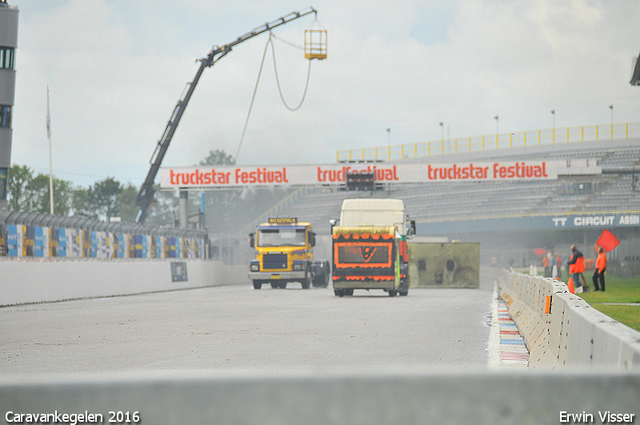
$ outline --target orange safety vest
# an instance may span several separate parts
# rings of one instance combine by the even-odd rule
[[[607,259],[605,253],[599,253],[596,263],[596,268],[598,272],[600,272],[606,268]]]
[[[573,263],[569,265],[569,272],[570,274],[577,273],[583,273],[585,269],[584,262],[584,258],[582,255],[578,257],[577,258],[578,252],[575,252],[571,255],[569,263]],[[575,257],[577,257],[575,260],[575,263],[574,260]]]
[[[585,257],[581,256],[577,258],[574,269],[574,273],[582,273],[585,271],[584,258]]]

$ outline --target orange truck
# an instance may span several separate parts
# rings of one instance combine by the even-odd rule
[[[339,222],[332,220],[332,277],[335,296],[352,296],[355,289],[380,289],[386,291],[392,297],[396,295],[407,296],[409,288],[409,261],[407,245],[407,237],[415,234],[415,222],[406,219],[404,201],[397,199],[347,199],[343,201]]]

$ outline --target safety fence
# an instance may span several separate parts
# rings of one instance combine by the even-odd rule
[[[89,258],[105,260],[116,259],[197,259],[206,257],[207,236],[206,231],[156,227],[122,223],[114,223],[79,217],[68,217],[29,212],[0,211],[0,258],[43,258],[72,259]]]
[[[507,303],[510,315],[516,324],[530,352],[529,367],[551,368],[569,366],[604,367],[623,370],[640,369],[640,332],[618,322],[593,308],[581,298],[570,293],[566,284],[552,279],[504,271],[498,278],[500,296]]]
[[[565,143],[603,140],[624,139],[640,137],[640,122],[636,123],[624,123],[548,129],[527,131],[515,133],[502,133],[490,135],[438,140],[434,141],[345,150],[336,151],[336,162],[351,161],[387,161],[435,156],[456,153],[475,152],[496,149],[545,145],[552,145]]]

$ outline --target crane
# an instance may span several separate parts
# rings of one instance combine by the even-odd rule
[[[233,47],[256,36],[297,19],[313,13],[317,15],[317,11],[310,6],[309,10],[301,12],[293,12],[254,29],[242,35],[235,40],[220,47],[215,45],[207,56],[199,60],[200,65],[193,80],[189,83],[176,105],[164,131],[155,148],[150,161],[151,166],[144,182],[141,187],[136,199],[136,203],[140,208],[136,218],[136,223],[143,224],[153,202],[154,192],[153,185],[157,174],[170,143],[199,80],[204,70],[212,66],[230,52]]]

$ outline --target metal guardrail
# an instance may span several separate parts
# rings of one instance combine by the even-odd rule
[[[149,226],[118,222],[109,222],[78,216],[65,216],[53,215],[37,212],[26,212],[20,211],[2,210],[0,213],[0,224],[14,225],[18,224],[30,226],[61,228],[71,228],[84,230],[157,236],[200,238],[205,238],[207,234],[205,230],[172,228]]]
[[[165,228],[125,223],[101,221],[84,217],[52,215],[36,212],[8,211],[4,210],[0,212],[0,257],[21,258],[84,258],[107,259],[132,258],[207,258],[207,232],[203,230]]]
[[[617,139],[627,139],[633,137],[640,137],[640,122],[636,123],[621,123],[536,130],[514,133],[506,133],[414,143],[356,149],[340,150],[336,152],[336,162],[364,160],[369,161],[387,160],[387,161],[436,156],[455,153],[475,152],[496,149],[567,143]]]

